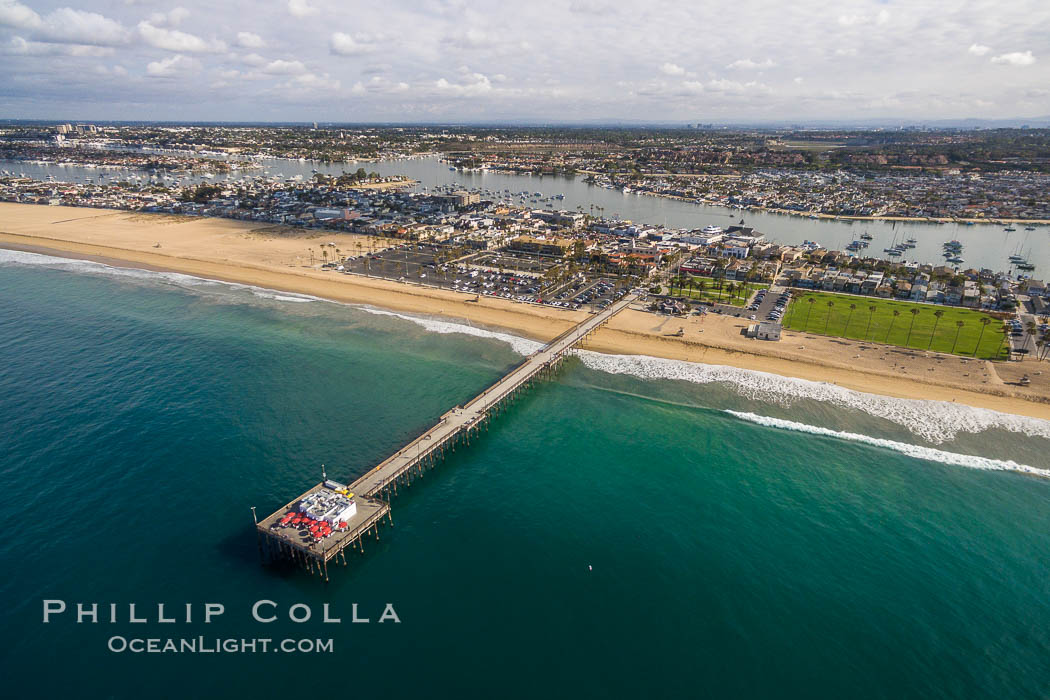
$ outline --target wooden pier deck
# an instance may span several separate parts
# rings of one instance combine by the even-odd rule
[[[346,547],[363,550],[365,536],[371,533],[378,539],[378,528],[385,516],[392,525],[389,498],[435,463],[458,443],[467,442],[474,433],[483,427],[494,411],[525,388],[536,378],[550,375],[579,343],[636,300],[637,296],[632,293],[584,320],[544,346],[464,405],[455,407],[441,416],[437,423],[348,486],[357,504],[357,514],[347,523],[348,529],[316,542],[298,528],[281,528],[276,524],[284,514],[295,509],[302,499],[326,487],[321,482],[257,524],[261,551],[273,558],[291,559],[328,580],[327,566],[334,558],[346,563]]]

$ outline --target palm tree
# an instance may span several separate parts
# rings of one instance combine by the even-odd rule
[[[1043,339],[1039,339],[1035,341],[1037,351],[1036,355],[1038,360],[1042,360],[1042,354],[1044,344],[1045,344]]]
[[[1034,321],[1028,321],[1025,327],[1027,334],[1025,340],[1025,346],[1027,346],[1029,340],[1034,338],[1037,330],[1037,327]]]
[[[707,285],[705,280],[701,279],[697,281],[696,286],[699,292],[700,299],[703,299],[704,293]]]
[[[888,343],[888,339],[891,333],[896,320],[900,315],[900,310],[894,309],[892,313],[892,317],[891,322],[887,332],[885,342]]]
[[[912,322],[911,322],[905,344],[904,343],[905,347],[909,347],[910,337],[916,319],[918,314],[919,314],[921,309],[913,308],[909,310],[912,315]]]
[[[808,331],[808,323],[812,310],[815,301],[815,297],[808,297],[807,301],[809,305],[809,308],[807,312],[806,320],[804,326],[804,331]]]
[[[831,311],[834,305],[833,301],[829,300],[827,303],[828,311],[828,315],[826,319],[825,329],[824,334],[827,335],[828,326],[830,322],[831,315]]]
[[[973,355],[975,357],[977,352],[980,345],[981,339],[986,328],[990,324],[992,320],[990,317],[985,316],[980,319],[981,327],[979,338],[975,347]],[[952,352],[954,353],[954,343]]]
[[[963,332],[963,327],[967,323],[964,321],[955,321],[955,338],[951,344],[951,354],[954,355],[955,351],[955,343],[959,343],[959,334]],[[973,355],[979,354],[975,347],[973,349]],[[981,328],[982,334],[985,328]],[[978,345],[982,344],[979,340]]]
[[[850,323],[853,312],[856,310],[857,306],[854,302],[849,305],[850,312],[848,316],[846,325],[843,333],[843,337],[848,337],[848,327]]]
[[[869,320],[866,328],[865,335],[865,340],[868,340],[869,336],[870,327],[873,317],[874,312],[878,309],[876,305],[871,305],[868,307],[869,313]]]
[[[726,286],[726,290],[729,295],[730,304],[734,297],[734,292],[737,286],[733,282],[729,282]]]
[[[932,345],[932,341],[935,335],[936,331],[937,325],[940,319],[944,314],[944,310],[936,310],[934,313],[935,319],[935,323],[932,331],[931,332],[930,338],[927,349],[929,350]]]

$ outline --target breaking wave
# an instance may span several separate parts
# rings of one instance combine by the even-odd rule
[[[442,334],[450,334],[454,333],[498,340],[509,344],[514,351],[524,356],[531,354],[543,347],[543,343],[511,334],[483,329],[460,323],[394,312],[367,306],[357,306],[361,310],[374,315],[396,317],[416,324],[431,332]]]
[[[725,412],[743,420],[769,427],[840,439],[892,450],[913,458],[953,465],[985,470],[1014,471],[1050,478],[1050,470],[1022,464],[1009,460],[1002,460],[950,452],[930,447],[916,445],[854,433],[839,431],[777,418],[763,416],[752,413],[727,410]]]
[[[722,383],[728,385],[745,398],[788,406],[794,401],[808,399],[859,411],[900,425],[932,443],[939,443],[953,439],[959,433],[974,433],[990,429],[1000,429],[1035,437],[1050,438],[1050,421],[1004,413],[957,403],[931,400],[896,398],[856,391],[832,384],[782,376],[761,371],[664,359],[647,356],[608,355],[582,350],[579,355],[585,365],[592,369],[613,374],[626,374],[648,379],[662,379],[687,381],[699,384]]]
[[[288,292],[281,292],[257,286],[198,277],[182,273],[115,266],[95,261],[65,258],[14,250],[0,249],[0,266],[7,264],[47,267],[66,271],[102,275],[134,280],[139,280],[163,283],[181,288],[198,290],[209,287],[226,289],[245,290],[258,298],[284,302],[299,303],[325,300],[318,297]]]

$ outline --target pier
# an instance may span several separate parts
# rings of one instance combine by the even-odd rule
[[[531,385],[534,380],[550,376],[577,345],[637,299],[637,294],[630,293],[602,311],[590,316],[554,339],[508,372],[467,403],[449,410],[431,427],[345,488],[347,495],[356,503],[356,513],[328,536],[317,540],[302,528],[282,526],[281,521],[289,513],[296,512],[301,501],[316,494],[335,493],[324,480],[288,503],[284,507],[256,523],[260,554],[272,560],[290,560],[328,581],[328,565],[334,561],[347,565],[346,549],[350,548],[363,554],[366,537],[379,538],[379,528],[384,520],[393,525],[390,498],[440,461],[445,454],[461,444],[467,444],[505,404]]]

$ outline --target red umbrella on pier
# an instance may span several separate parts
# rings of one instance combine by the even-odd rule
[[[338,524],[338,529],[343,530],[347,529],[348,525],[345,521],[340,521]]]

